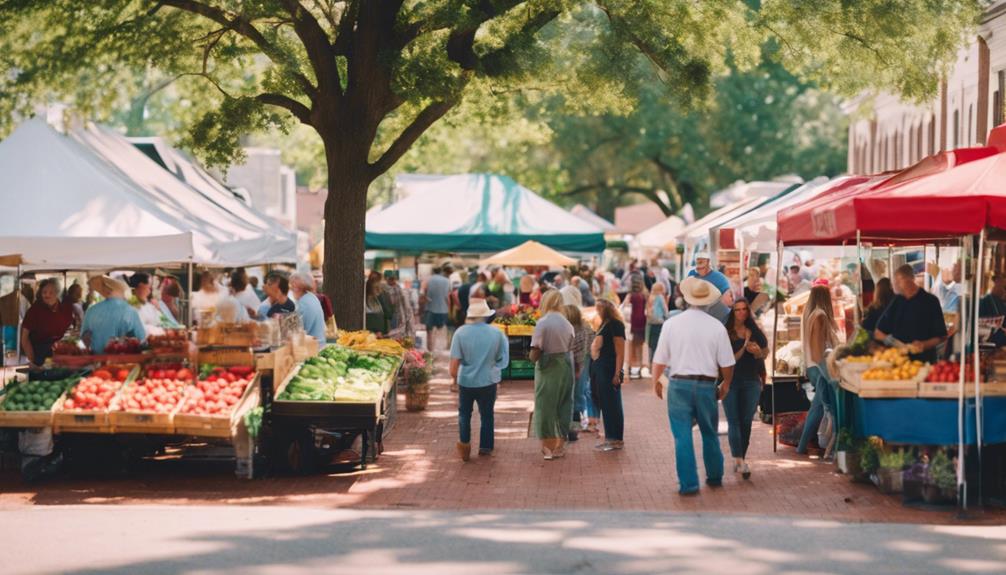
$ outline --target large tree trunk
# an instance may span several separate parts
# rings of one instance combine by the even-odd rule
[[[364,273],[364,241],[367,194],[371,179],[367,173],[365,159],[355,164],[335,151],[337,147],[326,141],[326,152],[328,172],[328,195],[325,206],[325,212],[323,284],[325,294],[332,300],[335,316],[340,329],[357,330],[364,327],[365,278]]]

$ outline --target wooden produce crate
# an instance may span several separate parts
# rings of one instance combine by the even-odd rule
[[[256,358],[250,347],[236,347],[232,348],[206,349],[198,351],[197,362],[198,367],[207,364],[223,366],[231,366],[240,365],[249,366],[254,368],[256,365]]]
[[[918,397],[923,398],[932,398],[955,399],[959,398],[959,388],[960,384],[957,382],[920,382]],[[986,382],[981,384],[981,389],[983,397],[990,396],[1006,396],[1006,382]],[[973,382],[965,384],[965,398],[974,398],[976,393],[975,384]]]
[[[53,433],[72,432],[106,434],[115,433],[111,421],[110,412],[116,410],[123,391],[139,374],[138,366],[130,374],[126,381],[121,384],[109,405],[109,409],[104,411],[92,411],[64,410],[63,406],[68,394],[64,393],[63,397],[55,404],[53,417]]]
[[[311,337],[305,335],[302,339],[299,345],[291,342],[291,346],[294,362],[300,362],[319,353],[319,343]]]
[[[863,398],[917,398],[919,385],[917,381],[913,380],[861,380],[859,386],[858,395]]]
[[[49,410],[45,411],[6,411],[2,409],[3,403],[6,399],[6,395],[0,396],[0,427],[15,428],[31,428],[48,427],[52,425],[54,412],[65,396],[65,391],[57,400]]]
[[[235,405],[230,414],[224,415],[186,414],[181,412],[182,407],[191,399],[187,394],[180,403],[173,415],[173,433],[180,435],[227,438],[233,437],[245,413],[259,404],[260,390],[260,374],[256,373],[253,379],[246,388],[242,397]]]
[[[173,417],[175,413],[181,406],[182,400],[168,413],[162,413],[140,410],[119,409],[131,387],[136,386],[139,378],[134,375],[120,390],[116,400],[109,412],[109,421],[115,433],[171,434],[174,430]]]
[[[196,343],[200,347],[211,346],[215,345],[220,346],[251,347],[255,345],[257,330],[257,324],[253,322],[231,324],[217,324],[207,328],[202,328],[197,331]]]
[[[535,326],[527,325],[508,325],[507,328],[507,334],[513,336],[532,336],[534,332]]]

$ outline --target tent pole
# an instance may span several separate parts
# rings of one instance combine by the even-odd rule
[[[193,309],[191,303],[193,283],[193,264],[191,259],[188,264],[188,277],[187,282],[188,286],[187,297],[188,297],[187,306],[188,323],[189,327],[193,327]]]
[[[776,431],[776,383],[774,375],[776,371],[776,352],[778,345],[779,304],[782,273],[783,243],[779,241],[777,252],[777,264],[776,291],[773,301],[774,316],[773,319],[773,334],[771,352],[771,363],[770,370],[773,375],[772,382],[771,401],[772,405],[773,445],[773,452],[777,452],[778,444],[778,439]]]
[[[861,231],[857,228],[856,237],[856,250],[858,281],[856,297],[857,303],[854,309],[854,320],[855,326],[860,326],[862,318],[863,296],[863,289],[864,281],[862,259],[862,252]],[[874,279],[874,286],[877,284]]]
[[[967,507],[967,486],[964,472],[965,468],[964,412],[965,406],[965,368],[966,362],[967,322],[963,321],[963,317],[958,317],[961,346],[961,353],[959,367],[958,420],[958,465],[957,470],[958,500],[961,511],[966,513]],[[964,268],[966,247],[965,238],[961,238],[959,260],[962,272],[961,311],[968,309],[964,305],[967,292],[967,280],[966,269]]]
[[[973,333],[973,358],[975,386],[976,442],[978,461],[978,490],[979,504],[981,503],[983,487],[982,482],[982,455],[983,437],[982,428],[983,412],[981,389],[980,354],[980,346],[978,324],[980,298],[981,294],[984,263],[985,229],[981,229],[978,239],[978,252],[976,260],[976,268],[974,276]]]
[[[17,267],[17,274],[14,289],[14,300],[15,304],[14,309],[18,317],[16,337],[16,348],[15,365],[19,365],[21,357],[22,320],[20,309],[20,305],[22,289],[22,272],[20,263]]]

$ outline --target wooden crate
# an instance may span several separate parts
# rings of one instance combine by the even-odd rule
[[[256,373],[255,377],[246,388],[242,398],[237,402],[229,415],[210,415],[188,414],[181,413],[182,406],[190,399],[186,396],[173,414],[173,432],[178,435],[229,438],[234,435],[245,413],[259,404],[260,390],[260,374]]]
[[[256,366],[256,358],[250,347],[236,347],[232,348],[208,349],[200,350],[198,354],[197,363],[200,368],[204,364],[224,366],[231,366],[240,365],[254,367]]]
[[[255,345],[257,329],[256,322],[248,322],[232,324],[217,324],[210,327],[197,330],[196,344],[201,347],[217,345],[222,346],[251,347]]]
[[[508,325],[507,328],[507,334],[513,336],[532,336],[534,332],[535,326],[525,325]]]
[[[308,358],[317,355],[319,351],[319,343],[311,337],[305,336],[299,345],[291,344],[294,362],[300,362]]]
[[[880,380],[861,380],[859,386],[858,395],[863,398],[915,398],[918,394],[918,382],[914,380],[892,380],[888,381]]]
[[[120,391],[112,407],[109,411],[109,421],[114,433],[133,433],[170,434],[174,432],[173,421],[174,413],[180,408],[181,401],[169,413],[160,413],[138,410],[119,410],[126,395],[131,387],[135,386],[138,378],[132,378]]]
[[[71,432],[108,434],[114,432],[110,417],[110,412],[116,409],[124,389],[138,377],[140,370],[137,366],[117,390],[115,395],[110,403],[108,410],[100,411],[64,410],[63,405],[69,393],[66,393],[58,400],[54,409],[52,425],[54,433]]]
[[[959,390],[960,384],[957,382],[921,382],[919,385],[919,392],[918,396],[921,398],[934,398],[955,399],[959,398]],[[1002,396],[1006,395],[1006,382],[986,382],[981,384],[982,396]],[[975,398],[975,383],[965,383],[965,397],[970,398]]]
[[[52,425],[54,413],[57,405],[59,405],[65,397],[65,391],[54,403],[52,407],[46,411],[6,411],[2,409],[3,404],[7,397],[6,395],[0,397],[0,427],[15,428],[29,428],[48,427]]]

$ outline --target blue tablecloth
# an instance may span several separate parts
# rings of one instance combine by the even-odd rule
[[[859,437],[878,436],[888,442],[925,445],[958,445],[958,399],[865,399],[843,390],[845,406],[851,413],[846,414],[851,421],[854,435]],[[1006,443],[1006,397],[985,397],[983,401],[983,444]],[[966,401],[965,414],[965,444],[972,445],[977,444],[975,401],[971,399]]]

